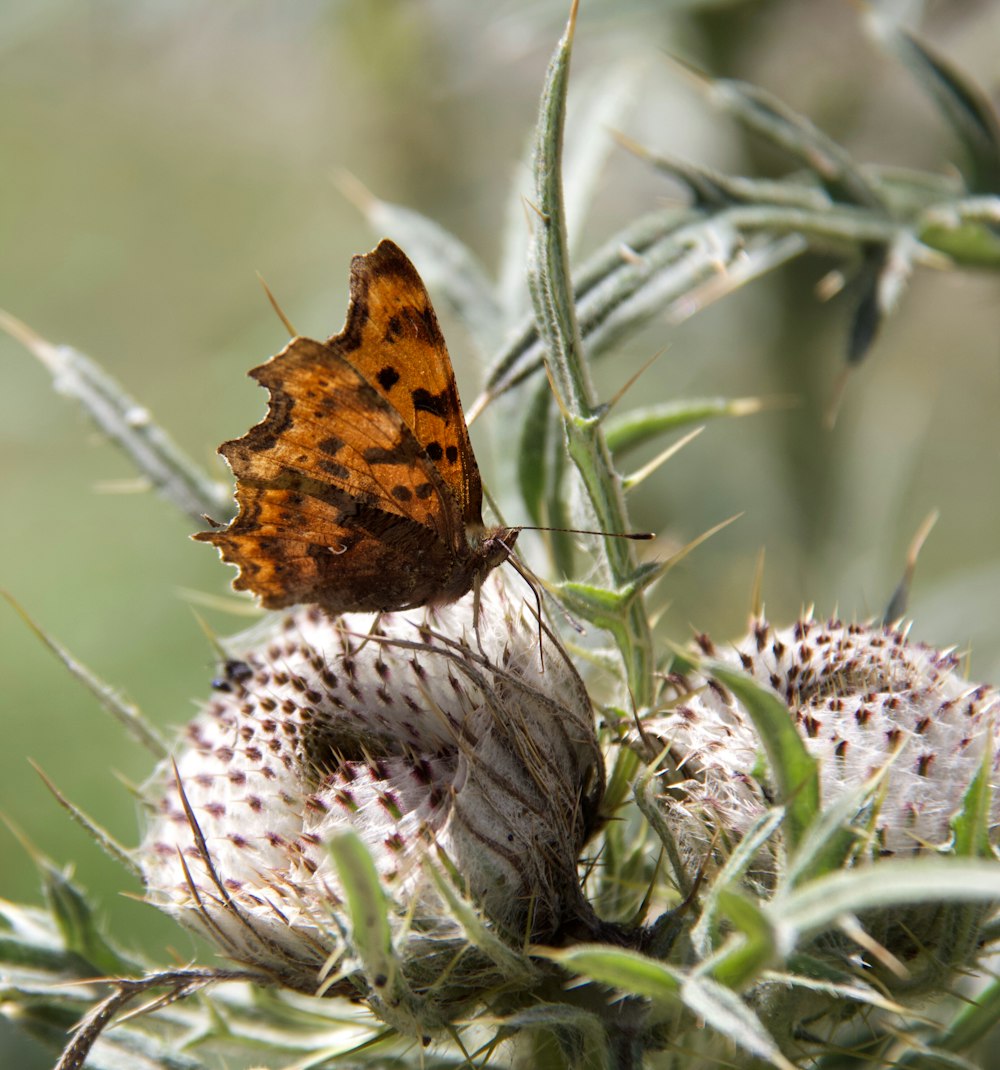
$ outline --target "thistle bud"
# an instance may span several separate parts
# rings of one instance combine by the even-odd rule
[[[547,938],[587,913],[577,874],[577,856],[594,827],[605,780],[587,690],[556,641],[545,632],[539,645],[539,624],[523,602],[508,595],[499,569],[484,582],[476,620],[472,596],[450,606],[407,613],[330,617],[315,608],[301,609],[235,644],[215,696],[187,728],[174,768],[160,770],[154,779],[155,812],[141,849],[149,900],[209,938],[231,959],[256,967],[295,989],[313,993],[333,970],[345,979],[340,990],[366,994],[374,982],[358,972],[341,884],[325,845],[336,831],[352,827],[367,846],[391,902],[390,919],[403,969],[415,991],[432,987],[445,967],[452,987],[437,986],[435,999],[466,1001],[498,980],[475,954],[428,876],[427,865],[446,866],[494,930],[516,945]]]
[[[828,807],[869,783],[873,785],[853,823],[858,838],[848,864],[950,849],[953,820],[973,779],[988,760],[994,789],[989,827],[995,844],[1000,814],[1000,747],[1000,695],[989,686],[970,683],[961,674],[956,654],[909,641],[905,630],[895,627],[805,619],[778,630],[762,619],[753,619],[749,634],[727,649],[717,648],[707,636],[697,640],[704,654],[745,673],[785,701],[806,747],[818,763],[822,806]],[[730,690],[697,672],[670,675],[664,684],[659,713],[643,721],[643,734],[632,741],[647,760],[660,759],[660,801],[683,853],[694,869],[727,853],[776,799],[761,742],[748,713]],[[860,919],[871,937],[907,966],[907,981],[887,975],[882,979],[893,991],[944,988],[951,970],[972,963],[979,952],[978,933],[988,910],[980,907],[945,907],[933,902],[925,907],[868,912]],[[757,854],[745,878],[751,891],[767,898],[781,876],[784,853],[773,838]],[[820,944],[846,967],[858,949],[829,935]],[[867,958],[867,969],[879,964]]]
[[[788,704],[805,744],[819,763],[822,799],[829,803],[887,766],[885,791],[875,823],[872,848],[877,855],[910,854],[948,842],[951,820],[998,727],[1000,696],[989,686],[971,684],[960,675],[958,657],[908,640],[905,632],[897,628],[805,619],[779,631],[757,618],[748,635],[730,648],[717,650],[706,636],[699,640],[703,650],[775,691]],[[666,711],[643,722],[649,748],[668,746],[684,814],[730,838],[739,838],[768,805],[769,793],[762,767],[761,745],[748,714],[732,694],[696,674],[669,677],[661,697]],[[996,800],[995,818],[1000,818],[1000,800]]]

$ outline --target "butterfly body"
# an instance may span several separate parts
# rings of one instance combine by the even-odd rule
[[[236,477],[239,512],[227,527],[193,536],[217,546],[224,560],[241,569],[233,587],[257,594],[268,609],[313,602],[330,612],[397,610],[453,601],[470,591],[485,574],[508,557],[518,535],[518,528],[486,528],[482,520],[482,488],[447,350],[425,287],[412,264],[393,242],[384,241],[372,252],[352,260],[350,305],[343,331],[325,342],[299,337],[250,374],[270,391],[268,414],[243,436],[220,446]]]

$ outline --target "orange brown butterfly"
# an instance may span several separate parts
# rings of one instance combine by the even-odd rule
[[[274,609],[308,601],[331,612],[398,610],[457,600],[510,554],[520,529],[485,526],[482,519],[482,488],[447,349],[425,287],[413,264],[393,242],[384,239],[372,253],[352,258],[349,307],[343,331],[324,342],[296,336],[280,354],[248,373],[271,392],[267,416],[243,436],[220,446],[237,480],[238,515],[224,530],[200,532],[193,537],[217,545],[224,560],[240,568],[233,587],[258,594],[264,607]]]
[[[233,588],[252,591],[268,609],[314,602],[333,615],[351,611],[390,611],[451,602],[474,590],[488,572],[509,557],[522,527],[486,526],[482,518],[482,487],[447,349],[424,284],[408,257],[392,242],[384,239],[372,252],[352,258],[349,305],[343,331],[324,342],[295,336],[283,351],[248,373],[271,392],[266,417],[242,436],[219,447],[235,475],[238,514],[225,528],[197,533],[193,538],[215,544],[225,561],[240,568]]]

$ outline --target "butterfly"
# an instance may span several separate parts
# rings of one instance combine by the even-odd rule
[[[452,602],[474,589],[488,572],[509,557],[521,528],[483,525],[482,487],[447,349],[425,285],[408,257],[392,242],[384,239],[374,250],[351,261],[349,306],[343,331],[323,342],[295,336],[280,353],[248,373],[270,391],[267,416],[244,435],[218,447],[234,472],[239,513],[226,527],[194,534],[193,538],[216,545],[223,560],[240,568],[233,588],[253,592],[268,609],[313,602],[332,614],[350,611],[391,611]]]

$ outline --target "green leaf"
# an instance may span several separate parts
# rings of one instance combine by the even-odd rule
[[[427,864],[426,869],[435,887],[462,928],[467,939],[504,970],[505,978],[525,989],[537,978],[537,970],[530,958],[511,948],[500,939],[495,931],[488,926],[466,897],[457,893],[450,878],[436,866]]]
[[[536,217],[529,252],[528,278],[539,338],[547,354],[546,360],[556,385],[573,419],[587,420],[592,414],[589,380],[584,362],[570,266],[562,175],[562,162],[568,80],[578,3],[574,0],[566,29],[550,61],[541,100],[533,164]]]
[[[704,976],[690,976],[684,979],[680,995],[685,1006],[708,1026],[754,1056],[766,1059],[781,1070],[796,1070],[784,1056],[760,1020],[735,992]]]
[[[821,131],[809,120],[763,89],[745,82],[725,79],[715,81],[711,88],[711,99],[745,126],[767,139],[816,173],[824,187],[835,200],[875,208],[881,205],[881,195],[846,150]]]
[[[910,1052],[899,1060],[899,1066],[912,1070],[936,1070],[942,1063],[934,1061],[936,1052],[959,1053],[968,1051],[995,1030],[1000,1019],[1000,980],[995,980],[972,996],[948,1025],[935,1034],[922,1038],[930,1052]]]
[[[692,945],[700,957],[706,958],[715,947],[720,898],[726,891],[728,887],[737,885],[758,853],[784,821],[785,811],[783,807],[772,807],[758,817],[740,840],[722,868],[715,876],[703,898],[701,916],[691,932]]]
[[[531,1066],[533,1070],[563,1070],[568,1065],[584,1070],[606,1070],[608,1065],[607,1054],[608,1036],[606,1027],[598,1015],[566,1004],[554,1003],[532,1006],[496,1021],[503,1031],[535,1031],[534,1039],[542,1045],[542,1051],[536,1046],[526,1052],[524,1044],[518,1046],[522,1066]],[[549,1044],[553,1038],[559,1038],[559,1049],[552,1053]],[[466,1061],[461,1066],[455,1065],[452,1070],[465,1070],[474,1065]],[[499,1064],[492,1063],[482,1065],[494,1066]]]
[[[818,768],[797,731],[790,711],[774,692],[759,685],[747,676],[717,662],[706,662],[703,669],[733,692],[746,709],[763,744],[781,801],[786,809],[786,830],[790,847],[794,850],[818,816],[820,804]]]
[[[58,926],[67,949],[79,955],[103,974],[109,976],[126,976],[138,972],[139,966],[122,956],[107,940],[101,931],[90,905],[82,891],[64,874],[49,863],[40,865],[43,878],[43,890],[46,901]]]
[[[990,836],[992,821],[993,787],[991,781],[995,749],[992,731],[987,731],[982,734],[985,741],[983,754],[979,769],[964,794],[961,809],[953,818],[951,824],[954,837],[954,854],[958,856],[986,858],[994,857]]]
[[[823,210],[832,205],[829,196],[819,188],[792,180],[773,180],[730,175],[700,164],[694,164],[651,151],[620,135],[619,140],[639,157],[687,186],[698,207],[708,209],[724,207],[731,204],[755,204],[768,203]]]
[[[0,310],[0,327],[26,347],[52,375],[54,390],[78,401],[102,431],[127,455],[138,470],[163,497],[201,527],[205,514],[231,510],[230,492],[211,481],[200,467],[193,462],[153,420],[150,411],[125,392],[124,388],[90,358],[71,347],[53,345],[11,315]]]
[[[1000,123],[987,95],[960,70],[912,33],[894,28],[881,33],[885,43],[900,59],[934,99],[947,122],[969,155],[968,186],[970,192],[979,193],[1000,192]]]
[[[599,627],[612,631],[620,627],[632,594],[621,594],[597,585],[569,581],[548,587],[571,614],[578,616]]]
[[[673,208],[650,213],[621,230],[582,265],[576,274],[574,296],[584,336],[596,330],[628,294],[640,286],[664,255],[677,259],[683,252],[683,246],[672,244],[668,252],[650,261],[651,251],[655,242],[669,237],[676,229],[697,216],[692,211]],[[489,370],[486,380],[488,395],[495,397],[505,393],[541,367],[545,345],[540,341],[534,317],[530,317],[518,324]],[[622,248],[632,249],[647,261],[638,265],[622,258]]]
[[[664,434],[715,418],[746,416],[761,411],[765,403],[757,398],[720,398],[695,398],[661,403],[634,409],[619,416],[607,418],[604,423],[606,440],[609,448],[618,460],[630,451],[660,437]]]
[[[372,858],[359,836],[349,828],[334,833],[326,843],[345,894],[347,910],[351,923],[351,938],[354,951],[362,963],[365,977],[370,987],[368,1003],[381,1019],[405,1036],[425,1036],[441,1025],[433,1011],[411,992],[402,973],[393,945],[389,914],[390,904],[384,892]]]
[[[874,863],[832,873],[777,896],[766,908],[790,949],[804,936],[831,927],[840,917],[881,907],[900,906],[938,901],[988,904],[1000,901],[1000,863],[944,857],[922,858],[913,859],[884,859]]]
[[[687,899],[694,887],[694,879],[685,860],[669,820],[656,790],[657,766],[653,764],[636,780],[633,795],[637,807],[644,817],[666,854],[673,873],[674,883],[681,897]],[[664,956],[675,936],[676,924],[673,911],[669,911],[653,925],[648,950],[658,957]]]
[[[866,782],[838,796],[832,804],[824,806],[801,840],[783,875],[783,881],[792,886],[824,875],[844,866],[859,843],[867,839],[867,830],[856,829],[851,825],[871,802],[883,779],[883,771],[879,771]]]
[[[527,406],[522,426],[517,461],[517,473],[520,490],[527,512],[534,525],[550,524],[560,526],[562,521],[548,520],[543,516],[543,503],[550,477],[548,447],[552,430],[552,394],[547,380],[536,387]]]
[[[369,979],[377,987],[390,986],[398,965],[393,950],[391,929],[388,917],[389,906],[371,856],[357,833],[349,829],[343,829],[330,836],[327,846],[345,893],[347,910],[351,920],[352,941],[356,952],[363,962]]]
[[[535,948],[535,953],[556,962],[568,971],[628,994],[647,997],[657,1003],[675,1004],[680,994],[683,974],[665,964],[634,951],[600,945],[580,945],[566,950]]]
[[[872,986],[866,984],[846,969],[836,969],[829,959],[822,959],[803,953],[794,953],[788,957],[787,964],[793,972],[778,970],[766,970],[766,979],[772,979],[814,991],[826,993],[866,1003],[872,1006],[899,1013],[903,1009],[900,1004],[887,997]]]
[[[571,474],[570,465],[566,447],[565,434],[561,424],[553,424],[548,444],[549,460],[549,476],[546,487],[545,512],[549,526],[568,528],[574,526],[569,504],[569,496],[566,492],[567,481]],[[564,531],[552,531],[548,535],[552,556],[553,574],[571,577],[575,575],[576,550],[575,540],[580,537]],[[551,390],[547,381],[544,385],[551,397]]]
[[[1000,236],[996,229],[1000,207],[1000,199],[983,197],[937,204],[918,219],[918,239],[927,247],[939,251],[964,266],[1000,269]]]
[[[717,899],[718,910],[737,930],[713,957],[702,964],[702,970],[718,982],[731,989],[740,989],[755,979],[776,956],[776,939],[768,916],[747,898],[724,889],[719,892]]]
[[[887,253],[884,247],[872,244],[865,248],[855,284],[858,295],[848,334],[846,359],[849,365],[859,365],[868,354],[876,338],[883,319],[883,311],[879,299],[879,278],[886,265]]]

